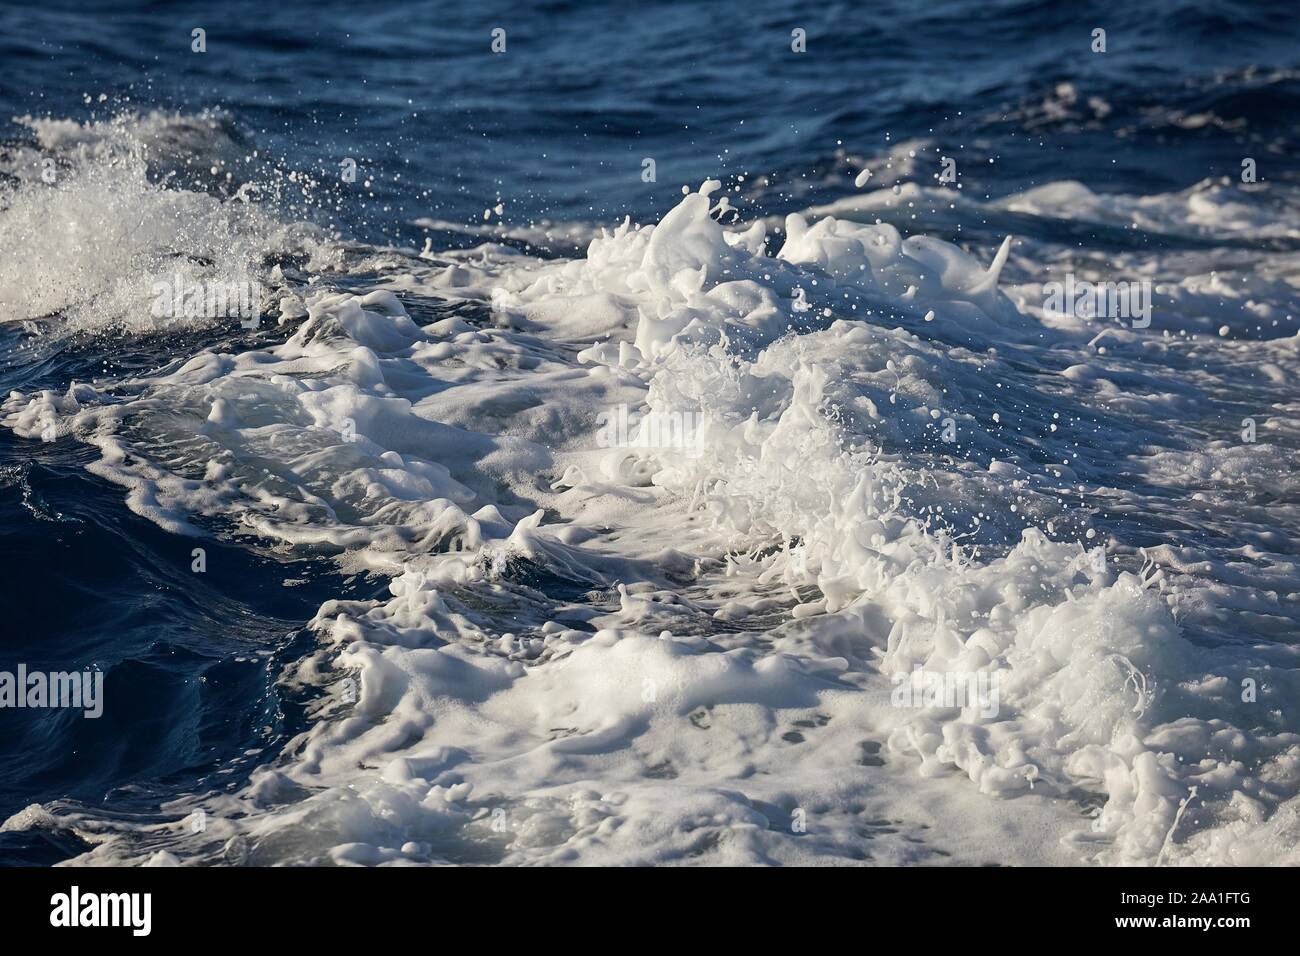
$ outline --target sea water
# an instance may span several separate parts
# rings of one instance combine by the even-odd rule
[[[1180,2],[1092,18],[1051,5],[943,4],[802,10],[783,4],[500,10],[323,4],[311,19],[250,4],[96,19],[58,5],[2,17],[0,100],[10,120],[0,152],[0,516],[7,547],[0,671],[99,673],[98,719],[72,709],[0,709],[0,853],[7,862],[152,863],[1295,863],[1300,831],[1297,315],[1297,14],[1286,6],[1239,12]]]

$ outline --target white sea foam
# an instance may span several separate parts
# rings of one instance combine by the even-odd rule
[[[765,226],[719,227],[710,182],[649,227],[623,226],[594,238],[581,259],[543,261],[492,245],[424,260],[396,255],[364,296],[319,289],[285,296],[281,317],[297,326],[284,342],[241,354],[201,353],[155,376],[7,398],[2,422],[20,436],[39,439],[45,426],[101,449],[92,471],[126,488],[129,507],[175,533],[229,535],[390,577],[386,600],[325,603],[313,623],[320,647],[283,676],[286,692],[320,690],[311,727],[235,794],[197,794],[172,806],[178,822],[141,831],[66,803],[25,810],[4,826],[72,827],[98,846],[79,862],[638,862],[991,861],[1022,863],[1296,863],[1300,776],[1294,546],[1270,527],[1298,528],[1295,433],[1272,423],[1299,364],[1294,337],[1216,342],[1120,329],[1099,349],[1096,327],[1051,321],[998,289],[1011,242],[983,262],[949,243],[839,216],[788,217],[776,255],[768,255]],[[1175,424],[1233,391],[1243,351],[1278,375],[1251,382],[1267,444],[1236,441],[1237,424]],[[894,677],[917,670],[996,682],[997,698],[894,707]],[[602,442],[602,418],[623,405],[642,411],[638,428],[691,420],[693,442]],[[1112,519],[1131,514],[1136,541],[1095,529],[1103,502]],[[457,316],[417,324],[415,303],[457,304]],[[1194,516],[1217,541],[1197,547],[1176,528]],[[1243,487],[1270,489],[1270,500],[1239,501]],[[209,825],[197,834],[184,821],[200,807]],[[1225,630],[1227,620],[1254,622],[1254,634]],[[42,301],[76,309],[56,287]]]
[[[160,286],[247,288],[267,269],[261,258],[268,252],[306,252],[317,270],[330,265],[317,231],[301,225],[286,227],[257,202],[260,190],[230,188],[237,201],[223,201],[215,194],[171,187],[170,180],[198,153],[210,167],[213,189],[229,186],[241,152],[217,117],[182,117],[157,113],[93,123],[25,118],[35,142],[13,150],[0,168],[19,185],[0,195],[0,321],[27,321],[58,315],[60,331],[121,327],[138,332],[174,325],[174,318],[151,308]]]

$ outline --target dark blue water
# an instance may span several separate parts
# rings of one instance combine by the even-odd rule
[[[97,719],[74,709],[0,710],[0,816],[6,817],[29,804],[68,798],[109,807],[116,813],[151,812],[170,795],[234,786],[303,726],[303,700],[286,700],[274,686],[284,665],[302,656],[313,641],[302,627],[324,600],[341,593],[370,597],[378,587],[341,579],[324,565],[276,560],[209,536],[201,539],[171,535],[124,508],[122,491],[83,470],[100,453],[87,445],[22,441],[6,430],[0,432],[0,548],[7,572],[0,576],[0,606],[6,609],[0,669],[13,672],[20,661],[31,671],[103,671],[105,708]],[[33,389],[92,377],[112,343],[99,335],[55,342],[37,358],[18,346],[18,332],[0,328],[0,380],[5,388]],[[49,863],[89,848],[73,837],[34,832],[0,835],[0,864]],[[196,335],[154,344],[120,357],[125,367],[157,367],[172,347],[196,351],[218,337]],[[193,548],[204,549],[205,571],[194,572]]]
[[[1272,180],[1300,181],[1300,4],[1161,0],[1144,3],[975,2],[529,4],[329,3],[7,4],[0,7],[0,148],[31,135],[8,118],[27,114],[85,121],[159,109],[194,115],[210,110],[228,130],[236,185],[271,168],[311,172],[327,185],[306,195],[281,195],[282,216],[315,220],[359,241],[407,245],[468,239],[415,223],[420,217],[469,225],[502,200],[502,222],[649,220],[673,205],[682,185],[717,176],[742,187],[732,200],[746,215],[789,212],[842,196],[861,163],[901,142],[921,138],[960,160],[964,188],[982,198],[1074,178],[1098,192],[1167,193],[1209,177],[1235,175],[1250,154]],[[171,794],[235,784],[301,726],[303,704],[275,688],[280,669],[311,642],[302,627],[324,599],[377,588],[363,581],[347,586],[323,563],[270,556],[207,538],[207,573],[190,571],[192,540],[169,535],[125,509],[122,492],[83,471],[96,452],[71,442],[35,443],[0,430],[1,669],[102,669],[113,706],[97,721],[66,711],[0,711],[0,820],[31,803],[71,798],[125,813],[148,813]],[[34,350],[18,330],[0,325],[0,392],[68,387],[105,369],[154,368],[213,342],[104,337],[65,340]],[[54,862],[82,849],[75,838],[0,835],[0,862]],[[930,233],[987,247],[1005,225],[935,223]],[[356,158],[364,191],[337,188],[339,162]],[[200,164],[181,165],[174,183],[213,189]],[[1095,27],[1107,30],[1107,53],[1089,50]],[[506,30],[506,53],[491,53],[491,30]],[[206,30],[207,53],[191,52],[192,29]],[[807,53],[790,50],[795,27],[807,31]],[[657,182],[641,180],[646,157],[656,163]]]
[[[1078,179],[1098,191],[1168,192],[1209,176],[1236,174],[1242,157],[1266,149],[1272,178],[1296,176],[1294,115],[1300,104],[1300,8],[1295,3],[1170,0],[1137,4],[1081,2],[789,3],[364,3],[329,1],[314,4],[45,4],[0,7],[0,116],[106,117],[126,109],[222,110],[251,146],[291,167],[337,181],[339,161],[354,157],[374,196],[316,210],[360,238],[419,243],[418,216],[472,223],[503,198],[506,222],[650,217],[671,205],[681,185],[717,176],[765,177],[765,185],[746,194],[765,213],[801,208],[842,191],[847,154],[871,155],[893,142],[926,136],[960,159],[966,189],[996,196],[1053,180]],[[206,29],[207,53],[191,52],[191,30]],[[1091,52],[1091,31],[1107,30],[1107,53]],[[807,31],[807,53],[791,52],[792,29]],[[506,53],[491,53],[491,30],[506,30]],[[642,159],[656,160],[657,183],[642,183]],[[1215,121],[1189,129],[1178,118],[1209,113]],[[1067,104],[1054,91],[1064,82],[1075,88]]]

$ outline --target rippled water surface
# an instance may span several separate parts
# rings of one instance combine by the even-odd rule
[[[936,863],[1293,863],[1300,838],[1298,327],[1300,311],[1300,10],[1291,4],[941,3],[462,4],[58,4],[0,9],[0,521],[5,564],[0,670],[102,671],[105,713],[0,708],[0,861],[207,863]],[[1147,283],[1150,324],[1053,310],[1050,288],[1070,281]],[[261,319],[159,313],[157,286],[254,290]],[[899,704],[899,683],[916,672],[995,680],[993,713],[940,700]],[[637,439],[637,415],[689,442]]]

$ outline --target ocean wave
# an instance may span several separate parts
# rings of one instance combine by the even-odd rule
[[[0,281],[23,292],[10,314],[84,326],[106,317],[130,327],[143,308],[142,281],[180,252],[228,280],[253,267],[273,286],[269,338],[242,349],[207,348],[156,371],[7,396],[1,421],[20,439],[78,440],[99,450],[90,472],[124,489],[128,508],[170,532],[322,560],[389,581],[382,598],[327,600],[311,623],[318,646],[286,667],[280,686],[310,696],[311,724],[232,792],[194,792],[143,825],[68,802],[26,808],[2,827],[73,832],[94,847],[74,863],[674,862],[702,856],[729,863],[870,859],[881,862],[1295,863],[1300,780],[1295,604],[1296,446],[1286,385],[1297,372],[1292,253],[1238,239],[1292,238],[1290,204],[1211,182],[1174,196],[1106,197],[1065,181],[995,202],[901,184],[772,221],[734,222],[719,182],[689,192],[655,224],[601,230],[578,257],[540,255],[496,242],[451,250],[347,249],[240,200],[155,183],[140,152],[101,149],[100,132],[53,123],[37,128],[41,151],[77,157],[62,183],[19,182],[0,211],[0,233],[37,244]],[[1128,264],[1233,256],[1257,278],[1239,286],[1220,268],[1155,289],[1154,303],[1201,322],[1141,329],[1054,311],[1045,304],[1048,273],[1070,264],[1043,235],[973,251],[886,222],[924,204],[932,217],[1085,222],[1193,239]],[[34,224],[71,213],[103,238],[39,235]],[[985,689],[978,699],[944,696],[967,678]],[[295,274],[266,264],[294,252]],[[33,277],[36,263],[63,263],[55,275]],[[899,690],[934,678],[913,700]]]
[[[215,114],[191,116],[156,113],[88,123],[27,117],[20,121],[32,136],[0,153],[0,172],[8,176],[9,188],[0,188],[0,240],[7,252],[0,262],[0,321],[29,322],[58,317],[53,328],[63,333],[118,328],[138,334],[216,316],[169,307],[179,290],[256,288],[258,310],[284,280],[273,272],[280,262],[300,261],[327,270],[339,252],[321,228],[281,217],[277,198],[284,193],[287,176],[269,178],[231,122]],[[165,287],[167,308],[154,307]]]

